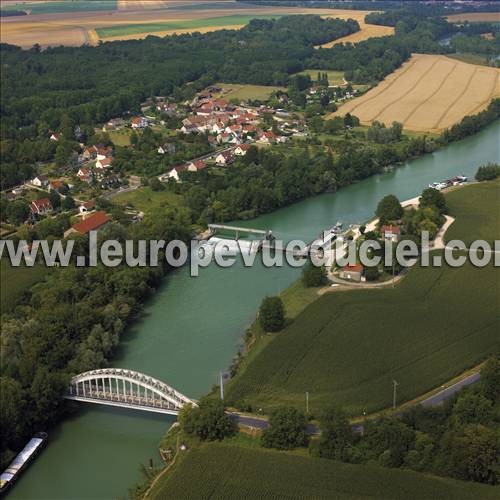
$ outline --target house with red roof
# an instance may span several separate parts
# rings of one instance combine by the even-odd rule
[[[110,146],[106,146],[99,145],[95,146],[97,160],[102,160],[108,157],[111,157],[113,153],[113,148]]]
[[[221,153],[216,157],[215,161],[218,166],[227,166],[232,164],[235,160],[235,156],[233,150],[228,150]]]
[[[140,116],[132,118],[131,123],[131,128],[134,129],[142,129],[148,127],[149,124],[147,119],[145,117]]]
[[[107,157],[103,159],[98,159],[96,163],[96,169],[103,171],[112,167],[112,163],[113,159],[112,157]]]
[[[71,228],[66,231],[64,235],[65,237],[70,234],[75,233],[82,235],[86,235],[91,231],[95,231],[103,227],[108,224],[111,219],[106,213],[102,211],[98,211],[90,215],[79,222],[74,224]]]
[[[59,192],[62,188],[64,190],[65,186],[66,188],[67,186],[63,181],[59,180],[53,180],[49,182],[49,191],[50,191],[54,190]]]
[[[180,180],[179,174],[183,171],[187,169],[185,165],[177,165],[170,170],[167,175],[167,179],[173,179],[177,182],[181,181]]]
[[[245,143],[237,146],[234,150],[234,154],[237,156],[245,156],[248,150],[251,146],[250,144],[246,143]]]
[[[191,162],[187,164],[187,170],[191,172],[197,172],[202,170],[206,168],[207,166],[204,160],[199,159]]]
[[[80,181],[90,183],[93,179],[93,175],[91,170],[85,167],[83,167],[78,170],[77,175],[80,180]]]
[[[265,131],[267,132],[262,132],[257,138],[257,142],[264,144],[271,144],[275,142],[276,142],[276,135],[271,131]]]
[[[97,148],[94,146],[88,146],[83,150],[82,157],[85,160],[90,160],[96,157],[97,153]]]
[[[338,276],[342,279],[358,282],[362,281],[362,279],[364,268],[362,264],[358,263],[357,264],[344,266]]]
[[[45,215],[53,211],[53,207],[51,201],[47,198],[40,198],[42,199],[32,201],[30,204],[30,209],[33,215]]]
[[[381,234],[382,237],[386,240],[396,243],[399,241],[401,235],[401,231],[400,227],[392,225],[383,225],[380,230]]]

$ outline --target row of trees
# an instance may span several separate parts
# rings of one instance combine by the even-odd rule
[[[264,430],[261,442],[264,447],[288,450],[309,445],[312,455],[357,464],[375,463],[387,467],[400,467],[466,480],[497,485],[499,479],[500,451],[500,421],[496,410],[500,402],[500,358],[491,358],[481,371],[481,382],[477,385],[463,390],[441,406],[428,408],[417,406],[399,416],[387,416],[365,422],[362,435],[351,425],[347,414],[339,406],[331,406],[319,416],[320,438],[311,440],[308,431],[308,418],[304,413],[292,407],[279,409],[271,415],[268,429]]]

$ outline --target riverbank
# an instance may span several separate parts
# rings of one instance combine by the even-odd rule
[[[198,398],[209,391],[212,385],[218,382],[219,371],[229,366],[241,342],[241,335],[252,323],[260,302],[265,295],[276,295],[298,279],[299,271],[290,268],[270,269],[257,265],[250,269],[237,265],[228,270],[213,266],[203,269],[198,278],[191,278],[184,268],[168,275],[155,295],[146,303],[141,318],[124,333],[113,366],[138,370],[165,381],[191,397]],[[137,463],[147,463],[152,456],[158,464],[157,441],[171,421],[158,416],[113,409],[82,406],[81,411],[54,429],[48,446],[13,489],[8,498],[76,498],[76,491],[87,498],[113,498],[126,495],[126,487],[142,479]],[[402,199],[410,198],[436,179],[449,178],[460,172],[472,178],[478,165],[498,160],[498,123],[472,137],[414,161],[391,172],[377,175],[332,194],[318,195],[249,222],[253,227],[270,227],[278,237],[299,238],[310,242],[321,230],[340,220],[347,224],[358,224],[372,215],[379,200],[390,192]],[[78,449],[79,454],[71,454],[71,460],[65,460],[69,450]],[[54,470],[58,470],[60,480],[55,483],[52,479]],[[299,308],[298,295],[294,300]]]

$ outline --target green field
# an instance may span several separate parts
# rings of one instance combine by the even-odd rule
[[[115,10],[117,6],[117,0],[62,0],[60,1],[38,2],[20,2],[6,6],[2,6],[2,10],[8,11],[13,10],[22,10],[29,11],[33,14],[52,14],[70,12],[92,11]]]
[[[398,403],[408,401],[440,385],[480,362],[491,353],[499,352],[500,300],[498,289],[500,270],[492,265],[480,269],[468,264],[460,268],[440,267],[414,267],[397,288],[354,290],[326,294],[311,304],[281,333],[258,340],[250,353],[249,359],[226,388],[227,400],[236,405],[241,402],[263,408],[265,413],[286,404],[304,407],[304,393],[308,391],[313,414],[330,402],[336,402],[355,415],[390,407],[392,402],[392,380],[398,380]],[[499,211],[493,183],[464,188],[448,194],[452,210],[463,209],[462,222],[457,212],[456,238],[469,227],[485,237],[498,236],[489,217]],[[482,222],[466,217],[474,207],[482,217]],[[476,190],[477,201],[469,195],[470,189]]]
[[[473,240],[481,239],[491,242],[495,239],[500,239],[500,179],[493,182],[485,182],[462,187],[446,194],[450,214],[457,220],[451,225],[446,234],[446,242],[450,241],[454,239],[462,239],[468,246]]]
[[[162,476],[147,498],[158,499],[198,499],[236,500],[245,499],[315,499],[358,500],[365,499],[380,500],[399,499],[403,500],[419,499],[462,500],[491,499],[498,498],[499,491],[497,487],[468,483],[421,474],[415,472],[361,465],[352,465],[324,459],[297,456],[287,453],[258,449],[252,449],[215,443],[192,449],[177,462],[172,470]]]
[[[272,93],[280,90],[282,91],[286,91],[285,87],[271,86],[253,85],[233,84],[217,83],[216,85],[225,90],[223,97],[227,99],[250,100],[259,100],[264,101],[269,99]]]
[[[299,73],[302,74],[306,74],[310,76],[313,81],[316,81],[318,72],[323,73],[327,73],[330,86],[331,85],[344,85],[344,72],[341,71],[327,70],[307,69]]]
[[[492,266],[480,269],[469,265],[459,268],[414,268],[398,288],[327,293],[305,309],[289,327],[275,337],[227,387],[227,398],[234,403],[243,400],[267,411],[286,404],[304,407],[304,393],[308,390],[313,413],[334,400],[355,415],[391,406],[392,399],[392,379],[398,380],[399,403],[410,400],[450,379],[477,363],[499,348],[498,332],[500,307],[497,286],[500,279],[500,270]]]
[[[122,129],[120,130],[107,132],[111,141],[112,141],[115,146],[128,146],[131,144],[130,140],[130,136],[132,132],[130,129]]]
[[[125,206],[129,205],[147,214],[152,213],[161,208],[171,206],[178,206],[182,204],[182,197],[171,192],[167,191],[152,191],[150,187],[143,187],[121,194],[113,198],[113,202],[120,205]]]
[[[22,297],[24,293],[30,289],[34,284],[42,280],[46,274],[51,269],[38,264],[32,267],[28,267],[24,265],[17,267],[13,267],[8,259],[4,257],[1,261],[0,274],[0,313],[10,312],[16,305]]]
[[[133,24],[105,27],[96,29],[97,34],[101,38],[120,36],[176,30],[194,30],[200,28],[220,27],[246,24],[253,19],[273,19],[281,16],[280,15],[232,15],[200,19],[185,20],[166,22]]]

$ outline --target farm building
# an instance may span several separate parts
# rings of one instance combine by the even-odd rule
[[[339,277],[342,279],[358,282],[362,280],[363,271],[364,269],[362,265],[358,263],[354,265],[348,265],[343,267],[341,273],[340,271]]]

